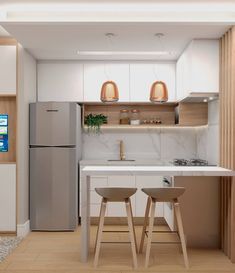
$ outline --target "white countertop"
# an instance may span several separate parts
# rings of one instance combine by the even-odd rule
[[[88,165],[83,164],[81,167],[82,174],[87,176],[98,175],[146,175],[169,176],[235,176],[235,171],[216,166],[158,166],[149,166],[143,165],[145,166],[137,165],[139,166],[127,165],[98,165],[86,164]]]

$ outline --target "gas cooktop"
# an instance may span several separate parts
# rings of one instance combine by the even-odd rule
[[[209,166],[208,161],[201,159],[188,159],[190,160],[185,159],[181,159],[175,158],[177,159],[173,159],[172,164],[176,166]]]

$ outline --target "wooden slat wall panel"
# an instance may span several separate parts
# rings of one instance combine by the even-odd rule
[[[225,33],[220,42],[220,108],[220,166],[235,170],[235,124],[234,126],[235,118],[235,29],[234,27]],[[230,258],[232,262],[235,262],[235,189],[235,178],[225,178],[225,177],[221,179],[221,246],[226,255]]]

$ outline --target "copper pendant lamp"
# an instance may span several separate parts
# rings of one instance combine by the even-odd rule
[[[150,101],[153,102],[164,102],[168,101],[168,92],[167,87],[165,83],[161,81],[156,81],[152,84],[150,94]]]
[[[101,90],[101,98],[100,98],[102,102],[114,102],[118,101],[119,97],[118,89],[117,84],[113,81],[107,81],[103,83]]]

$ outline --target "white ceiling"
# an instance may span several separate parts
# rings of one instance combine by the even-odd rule
[[[216,39],[221,37],[229,27],[228,25],[194,25],[190,24],[186,25],[150,23],[101,23],[97,24],[91,23],[75,23],[63,23],[58,24],[52,23],[9,23],[11,24],[3,24],[7,31],[15,38],[37,59],[62,59],[66,60],[87,59],[98,59],[98,56],[78,56],[77,51],[140,51],[160,51],[165,50],[175,53],[169,56],[154,57],[156,59],[173,60],[177,59],[180,54],[191,40],[197,38],[203,38]],[[104,34],[108,32],[112,32],[116,35],[113,39],[112,45]],[[131,56],[127,59],[154,59],[153,56]],[[158,32],[162,32],[166,35],[161,40],[161,45],[158,39],[153,35]],[[99,56],[99,59],[115,59],[111,56]],[[125,57],[119,56],[115,56],[116,59],[122,59]]]
[[[176,60],[189,42],[193,39],[207,38],[216,39],[220,38],[231,25],[235,24],[235,0],[112,0],[0,0],[0,24],[30,52],[36,59],[62,59],[66,60],[87,59],[149,59]],[[168,51],[173,53],[167,56],[140,55],[90,56],[79,56],[76,51]],[[108,31],[116,35],[111,44],[105,36]],[[160,43],[154,34],[159,32],[166,34]],[[7,36],[6,32],[0,27],[0,36]]]

